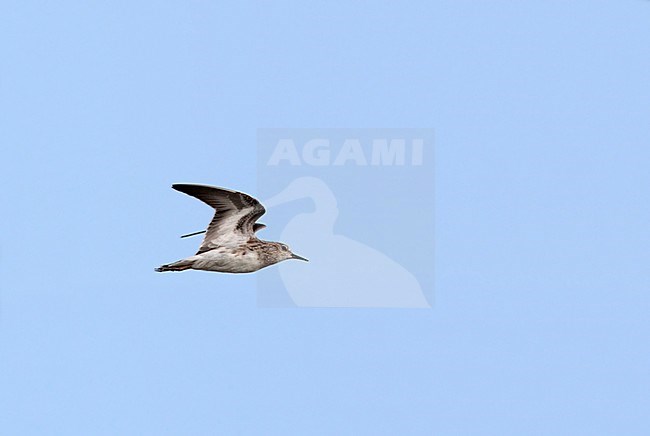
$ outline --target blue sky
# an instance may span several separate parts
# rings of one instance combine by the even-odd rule
[[[648,434],[650,276],[648,272],[650,157],[650,2],[631,1],[453,1],[425,2],[291,2],[219,4],[215,2],[3,2],[0,6],[0,102],[2,227],[0,241],[0,434],[44,434]],[[152,268],[191,252],[198,241],[176,238],[206,220],[210,212],[168,188],[175,181],[210,183],[256,193],[256,131],[265,127],[420,127],[436,129],[435,220],[435,301],[432,310],[312,309],[258,309],[254,277],[203,273],[155,274]]]

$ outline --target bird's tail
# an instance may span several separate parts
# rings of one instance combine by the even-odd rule
[[[193,261],[185,260],[181,260],[170,264],[166,264],[154,269],[156,272],[177,271],[183,271],[191,268],[193,264]]]

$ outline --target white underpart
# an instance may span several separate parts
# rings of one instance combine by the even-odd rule
[[[264,266],[260,260],[258,254],[252,250],[245,255],[235,255],[232,249],[225,248],[219,248],[187,258],[194,261],[192,269],[222,272],[239,273],[244,273],[253,272]]]

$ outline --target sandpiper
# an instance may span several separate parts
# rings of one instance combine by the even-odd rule
[[[291,252],[288,246],[283,243],[259,240],[254,233],[266,226],[256,222],[265,212],[264,207],[254,198],[244,193],[206,185],[186,184],[173,184],[172,188],[201,200],[216,210],[213,218],[205,232],[206,234],[197,253],[193,256],[155,268],[156,272],[175,271],[182,271],[190,269],[232,273],[249,273],[288,259],[308,260]]]

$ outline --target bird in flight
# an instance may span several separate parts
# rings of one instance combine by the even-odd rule
[[[255,232],[267,226],[256,222],[265,212],[264,207],[254,198],[244,193],[206,185],[186,184],[173,184],[172,188],[202,201],[215,209],[214,217],[205,231],[206,234],[196,254],[173,263],[162,265],[154,270],[158,272],[181,271],[189,269],[233,273],[249,273],[288,259],[308,260],[291,252],[288,246],[282,243],[261,240],[256,237]],[[189,236],[204,232],[197,232],[185,236]]]

